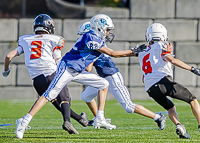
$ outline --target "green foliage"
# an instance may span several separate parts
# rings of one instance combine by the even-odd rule
[[[104,6],[109,7],[119,7],[123,6],[123,4],[122,0],[100,0],[98,4],[99,6],[106,7]]]
[[[0,100],[0,142],[9,142],[7,143],[16,142],[42,142],[40,143],[47,142],[67,142],[72,143],[76,142],[80,143],[97,142],[114,142],[112,143],[125,142],[153,143],[164,142],[172,143],[181,142],[200,142],[200,134],[197,127],[198,125],[196,120],[191,111],[190,106],[186,103],[178,101],[175,101],[176,106],[180,121],[184,124],[191,136],[191,140],[185,139],[179,139],[175,132],[175,126],[167,116],[167,124],[166,129],[162,131],[158,131],[157,124],[151,119],[142,116],[137,114],[130,114],[126,113],[117,101],[106,101],[105,114],[105,118],[112,118],[112,124],[116,124],[117,128],[116,130],[96,129],[92,127],[83,127],[74,120],[72,118],[71,121],[79,133],[79,135],[71,135],[67,132],[63,130],[61,126],[63,122],[61,114],[49,103],[42,108],[35,116],[29,125],[33,128],[31,130],[25,131],[24,138],[21,140],[17,139],[15,135],[15,120],[20,118],[28,112],[35,100]],[[86,112],[89,120],[93,118],[92,114],[89,109],[83,101],[72,101],[72,109],[78,113]],[[142,105],[151,110],[155,112],[161,112],[165,110],[153,101],[135,101],[135,103]],[[4,124],[14,124],[10,126],[1,126]]]

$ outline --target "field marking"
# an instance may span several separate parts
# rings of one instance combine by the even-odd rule
[[[0,127],[7,126],[12,126],[14,124],[0,124]]]

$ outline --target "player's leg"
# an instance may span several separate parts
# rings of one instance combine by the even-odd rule
[[[95,118],[97,114],[97,104],[95,100],[93,99],[94,100],[90,102],[86,102],[86,103],[94,116]]]
[[[85,126],[83,127],[87,126],[87,115],[85,113],[81,113],[81,115],[76,114],[71,108],[68,112],[68,107],[65,106],[69,106],[69,103],[71,103],[71,99],[69,93],[68,87],[66,85],[61,91],[58,96],[57,99],[60,104],[61,108],[61,110],[63,117],[64,122],[63,125],[63,129],[67,130],[65,126],[65,122],[67,121],[71,122],[70,121],[69,117],[72,117],[74,119],[78,122],[83,126]],[[70,116],[69,115],[70,113]]]
[[[56,99],[52,100],[51,102],[57,110],[61,112],[64,120],[65,122],[68,117],[67,114],[68,116],[67,112],[69,112],[69,111],[68,111],[64,109],[68,109],[64,107],[69,105],[66,105],[71,102],[70,95],[69,97],[69,92],[67,86],[65,86],[61,91]],[[54,72],[54,73],[46,77],[43,74],[38,76],[33,79],[33,84],[35,89],[40,96],[46,91],[49,85],[55,76],[56,74],[56,72]],[[84,115],[79,115],[75,113],[71,108],[70,110],[70,115],[73,119],[77,120],[81,125],[85,126],[87,119],[84,118],[86,117],[85,113],[81,113]],[[64,102],[69,101],[66,103]]]
[[[98,94],[98,89],[90,86],[89,86],[82,92],[81,97],[81,99],[85,102],[94,116],[94,118],[93,119],[88,121],[88,126],[93,126],[93,124],[95,120],[97,114],[97,110],[98,110],[96,101],[94,99]],[[111,123],[111,119],[110,118],[106,118],[106,122]]]
[[[180,84],[174,81],[173,82],[173,88],[178,92],[174,92],[171,96],[173,98],[174,98],[187,102],[189,104],[190,104],[194,117],[195,116],[198,123],[198,129],[200,126],[200,107],[198,101],[194,95],[186,88]]]
[[[85,103],[86,101],[86,103],[94,116],[95,117],[96,117],[97,111],[97,105],[95,100],[94,99],[98,94],[98,89],[90,86],[89,86],[82,92],[81,97],[81,98]]]
[[[175,106],[174,106],[173,102],[166,97],[167,96],[169,96],[173,98],[177,98],[174,95],[179,92],[174,85],[177,83],[173,82],[172,78],[167,76],[167,77],[162,78],[162,79],[151,87],[148,91],[149,96],[151,97],[159,104],[168,111],[169,118],[170,118],[172,122],[176,125],[176,132],[179,136],[181,138],[190,138],[190,136],[186,129],[185,129],[184,125],[181,124],[178,118],[178,117]],[[177,92],[174,92],[175,91]]]
[[[28,114],[27,115],[23,117],[23,119],[21,123],[20,121],[16,128],[16,130],[15,132],[18,138],[22,139],[23,137],[26,126],[30,123],[31,120],[38,111],[49,101],[51,101],[57,97],[57,96],[64,86],[72,80],[73,80],[73,76],[66,70],[66,66],[65,62],[62,62],[59,66],[57,73],[55,77],[44,94],[38,99],[32,107]]]
[[[98,101],[98,109],[96,119],[94,123],[94,127],[98,128],[103,127],[107,128],[108,129],[114,129],[117,127],[114,125],[110,125],[112,124],[107,123],[104,117],[104,110],[106,98],[108,89],[108,85],[109,85],[108,81],[103,78],[100,77],[95,74],[88,72],[84,71],[84,72],[75,77],[74,76],[74,81],[81,83],[85,85],[91,86],[97,88],[99,90],[97,99]]]
[[[128,90],[124,84],[124,80],[123,77],[119,71],[111,76],[107,76],[106,78],[109,82],[109,91],[114,95],[117,100],[121,105],[127,113],[135,113],[151,118],[155,120],[153,121],[157,121],[157,124],[159,121],[159,130],[163,130],[165,128],[166,120],[166,116],[157,114],[149,110],[141,105],[140,105],[133,103],[130,97],[129,91]]]
[[[200,132],[200,110],[199,103],[197,99],[194,99],[194,100],[190,102],[191,108],[193,113],[196,118],[198,123],[198,128]]]

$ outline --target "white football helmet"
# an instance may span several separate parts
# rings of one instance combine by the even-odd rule
[[[82,23],[79,28],[77,35],[81,35],[89,31],[90,31],[90,22],[88,21],[83,23]]]
[[[106,30],[108,29],[112,30],[110,29],[114,29],[114,25],[112,20],[108,15],[104,14],[98,14],[94,16],[93,16],[90,21],[90,28],[93,32],[94,31],[95,34],[100,37],[105,38],[106,34]]]
[[[166,41],[168,40],[167,31],[166,29],[162,24],[158,23],[154,23],[152,24],[147,28],[145,38],[148,43],[156,41]]]

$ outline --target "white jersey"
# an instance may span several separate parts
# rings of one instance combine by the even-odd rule
[[[172,48],[171,44],[167,42],[160,41],[156,43],[147,47],[143,52],[140,52],[138,56],[141,70],[144,76],[145,91],[146,91],[153,85],[159,81],[165,76],[169,75],[169,76],[173,77],[173,71],[172,73],[171,63],[164,60],[164,57],[167,55],[171,55],[172,57]]]
[[[58,48],[60,49],[63,48],[65,43],[64,38],[63,38],[60,36],[49,34],[35,35],[37,34],[33,34],[29,35],[26,35],[19,37],[18,44],[19,46],[16,48],[19,54],[24,53],[24,56],[25,64],[28,70],[29,74],[31,78],[32,79],[38,76],[39,75],[43,74],[46,76],[51,74],[56,71],[57,67],[56,63],[53,57],[53,51]]]

